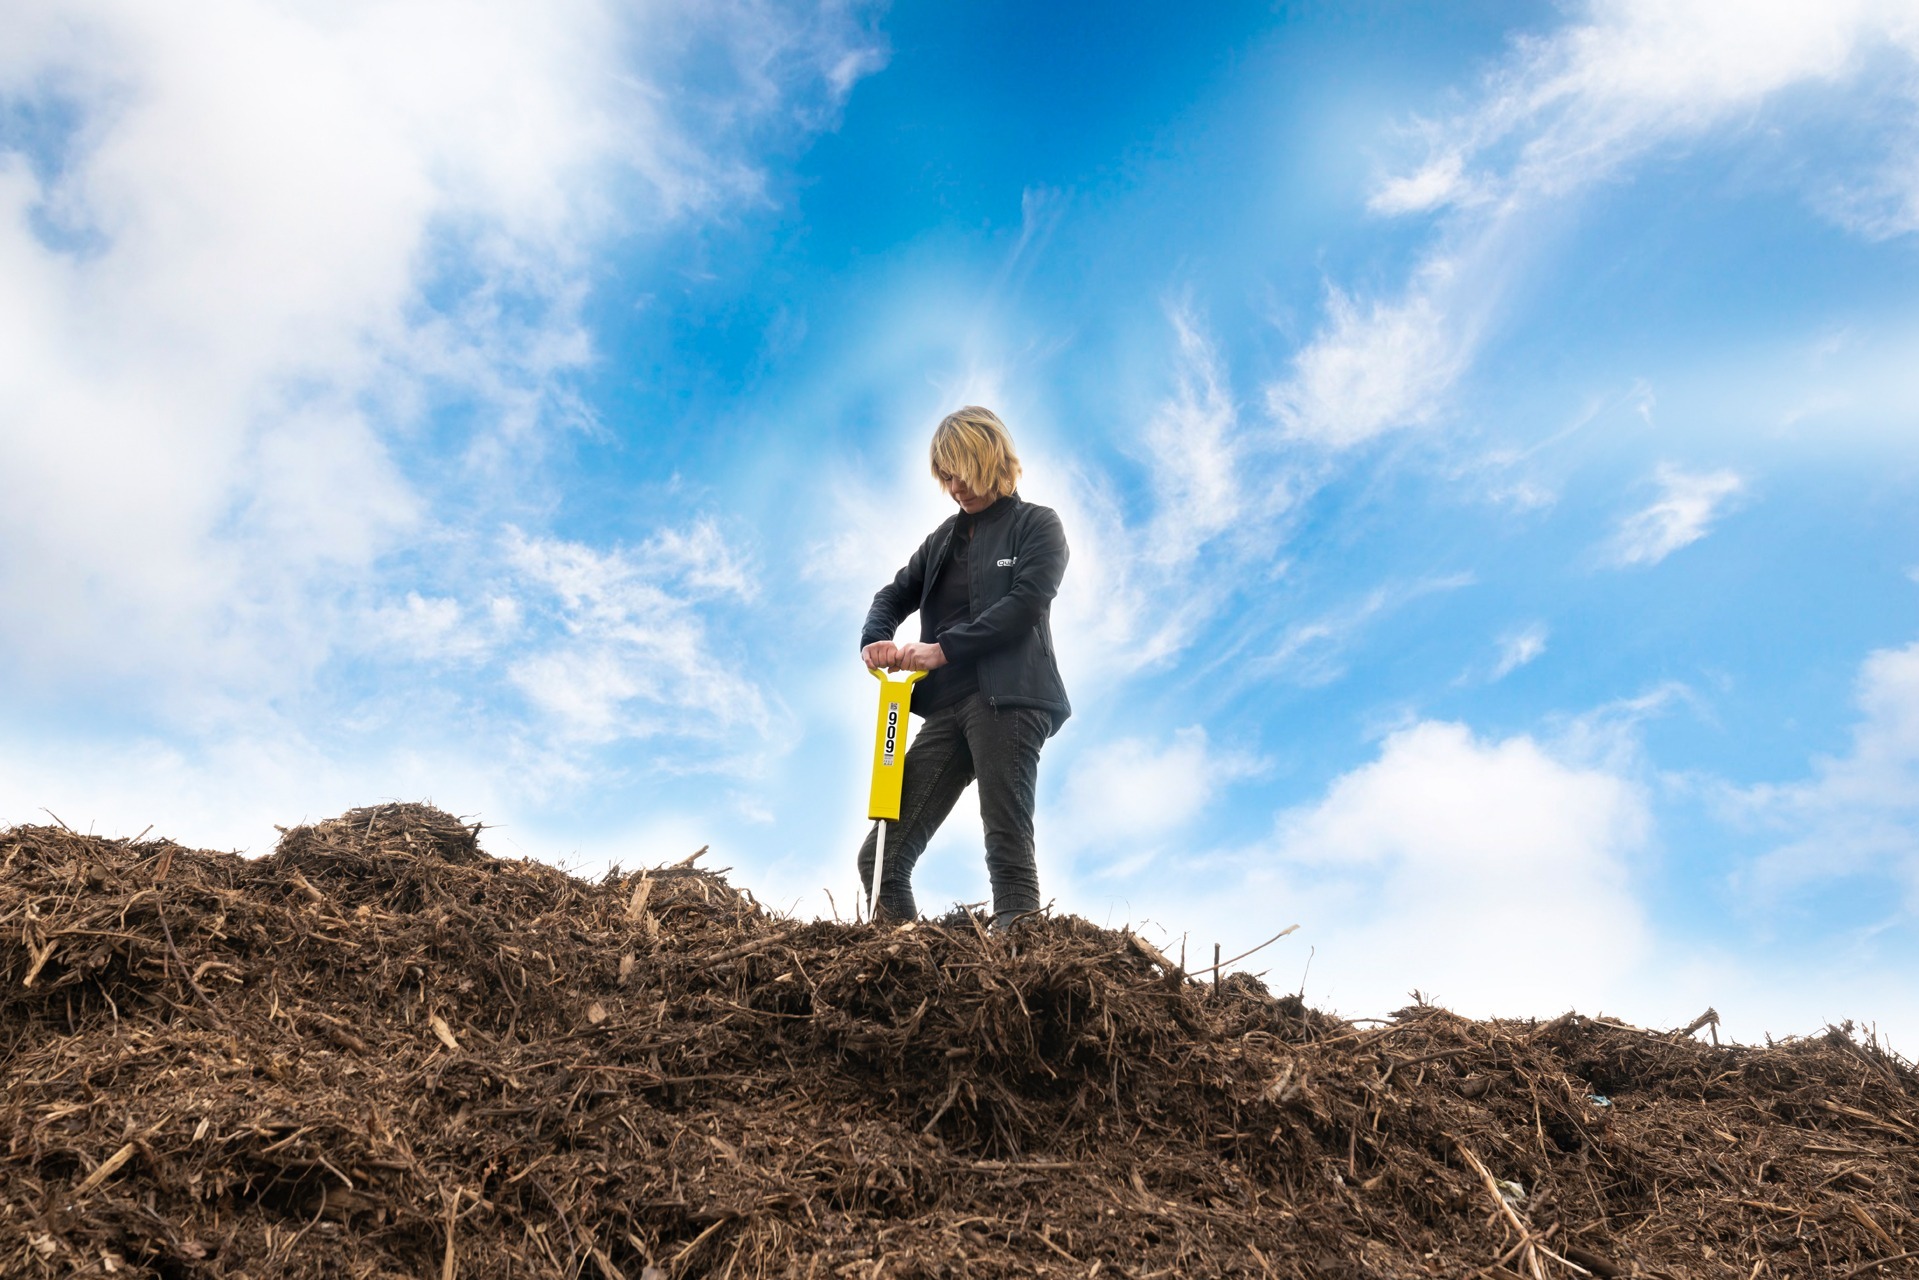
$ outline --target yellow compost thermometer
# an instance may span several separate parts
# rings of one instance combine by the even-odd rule
[[[909,714],[913,685],[928,673],[922,671],[911,672],[902,680],[891,680],[883,670],[868,668],[880,683],[880,689],[868,817],[877,821],[876,849],[868,908],[868,919],[875,918],[884,865],[886,823],[899,819]]]

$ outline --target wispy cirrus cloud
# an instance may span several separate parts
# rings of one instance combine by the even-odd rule
[[[1814,7],[1783,0],[1733,6],[1710,0],[1594,0],[1574,22],[1546,36],[1522,38],[1486,76],[1469,106],[1455,114],[1414,121],[1406,134],[1422,157],[1379,183],[1367,205],[1377,216],[1437,218],[1434,239],[1400,288],[1365,294],[1331,285],[1323,322],[1268,391],[1269,405],[1282,431],[1335,451],[1444,418],[1500,305],[1506,274],[1540,220],[1566,201],[1617,175],[1657,148],[1743,127],[1789,89],[1815,85],[1909,104],[1887,118],[1910,119],[1909,101],[1919,89],[1919,25],[1897,0],[1856,0]],[[1869,140],[1876,166],[1832,181],[1821,176],[1806,193],[1807,200],[1861,234],[1886,235],[1911,230],[1919,193],[1919,129],[1898,125]]]
[[[1200,312],[1184,300],[1165,308],[1172,336],[1164,392],[1146,404],[1121,437],[1143,466],[1144,500],[1129,503],[1118,495],[1113,476],[1082,464],[1049,467],[1050,499],[1069,521],[1073,539],[1072,585],[1059,601],[1056,624],[1078,667],[1099,686],[1128,680],[1173,661],[1215,622],[1247,578],[1270,576],[1282,534],[1302,487],[1299,478],[1256,427],[1249,427],[1231,385],[1230,372]],[[1100,642],[1079,652],[1079,636],[1098,636]]]
[[[1499,642],[1497,659],[1489,677],[1491,681],[1497,682],[1521,667],[1529,664],[1546,653],[1549,630],[1543,623],[1536,623],[1504,636]]]
[[[1353,447],[1395,429],[1429,424],[1442,412],[1444,395],[1469,360],[1474,341],[1472,327],[1453,304],[1452,291],[1458,268],[1449,260],[1434,258],[1400,299],[1360,303],[1335,288],[1329,292],[1327,325],[1294,357],[1291,376],[1267,389],[1268,406],[1286,437],[1334,450]]]
[[[1368,199],[1367,206],[1371,212],[1389,216],[1422,212],[1463,200],[1464,156],[1457,150],[1433,157],[1422,167],[1408,174],[1386,179]]]
[[[509,532],[506,561],[527,589],[519,602],[533,635],[518,645],[506,671],[510,680],[552,724],[562,740],[577,746],[662,737],[703,744],[697,757],[672,757],[682,770],[703,767],[716,757],[737,765],[762,744],[768,731],[769,702],[754,680],[738,671],[738,657],[713,624],[712,607],[748,605],[758,592],[752,571],[709,521],[685,530],[665,530],[637,548],[601,550],[581,543]]]
[[[1152,563],[1166,568],[1187,564],[1200,554],[1208,543],[1238,526],[1254,496],[1248,493],[1243,468],[1249,452],[1220,354],[1189,305],[1172,308],[1169,317],[1175,335],[1174,390],[1157,407],[1142,432],[1151,459],[1155,510],[1143,552]]]
[[[1730,470],[1692,473],[1664,464],[1654,474],[1660,495],[1648,506],[1625,517],[1607,548],[1607,559],[1619,567],[1655,566],[1678,550],[1702,539],[1730,504],[1746,487],[1742,478]]]
[[[1167,308],[1172,335],[1169,391],[1149,408],[1137,436],[1146,467],[1147,505],[1143,519],[1129,519],[1106,494],[1102,479],[1076,472],[1077,504],[1088,516],[1095,545],[1092,568],[1101,581],[1081,598],[1100,616],[1079,615],[1074,621],[1133,638],[1119,649],[1125,674],[1160,665],[1182,652],[1216,620],[1243,579],[1270,574],[1283,529],[1302,487],[1299,478],[1244,419],[1223,358],[1201,315],[1187,302]]]
[[[1251,668],[1260,674],[1277,675],[1308,688],[1331,683],[1345,676],[1347,649],[1373,624],[1426,596],[1459,590],[1474,585],[1478,579],[1470,573],[1456,573],[1381,585],[1332,610],[1285,627],[1272,650],[1255,658]]]
[[[1778,0],[1732,7],[1707,0],[1599,0],[1558,33],[1516,41],[1511,55],[1485,78],[1480,100],[1456,116],[1419,122],[1412,131],[1426,143],[1428,158],[1410,175],[1387,180],[1373,199],[1378,212],[1408,213],[1474,206],[1494,210],[1565,195],[1593,183],[1662,142],[1745,121],[1746,114],[1782,90],[1814,82],[1835,83],[1867,71],[1862,56],[1879,47],[1910,57],[1919,52],[1919,32],[1908,7],[1891,0],[1850,0],[1814,7]]]

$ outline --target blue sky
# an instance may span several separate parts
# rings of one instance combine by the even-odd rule
[[[1919,449],[1919,23],[1904,4],[1053,5],[393,4],[306,9],[242,0],[171,15],[99,0],[10,6],[0,28],[0,750],[0,815],[264,852],[281,824],[380,799],[426,797],[494,824],[490,847],[593,871],[712,848],[766,902],[810,914],[850,903],[872,693],[853,651],[867,598],[946,509],[922,462],[931,424],[962,402],[996,406],[1023,447],[1026,496],[1061,510],[1075,554],[1055,617],[1076,716],[1046,750],[1039,815],[1043,888],[1060,909],[1229,953],[1300,922],[1260,963],[1272,984],[1357,1017],[1398,1008],[1412,989],[1473,1015],[1594,1011],[1670,1026],[1712,1004],[1747,1039],[1859,1018],[1911,1053],[1919,1025]],[[923,904],[985,898],[976,819],[965,801],[919,873]]]

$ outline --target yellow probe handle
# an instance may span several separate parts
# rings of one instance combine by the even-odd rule
[[[904,680],[892,680],[884,670],[868,668],[881,685],[879,698],[868,818],[892,821],[899,818],[912,686],[929,673],[922,671],[909,672]]]

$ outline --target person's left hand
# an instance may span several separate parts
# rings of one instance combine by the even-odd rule
[[[895,661],[889,669],[897,671],[932,671],[947,664],[947,659],[940,645],[936,643],[909,642],[898,646]]]

